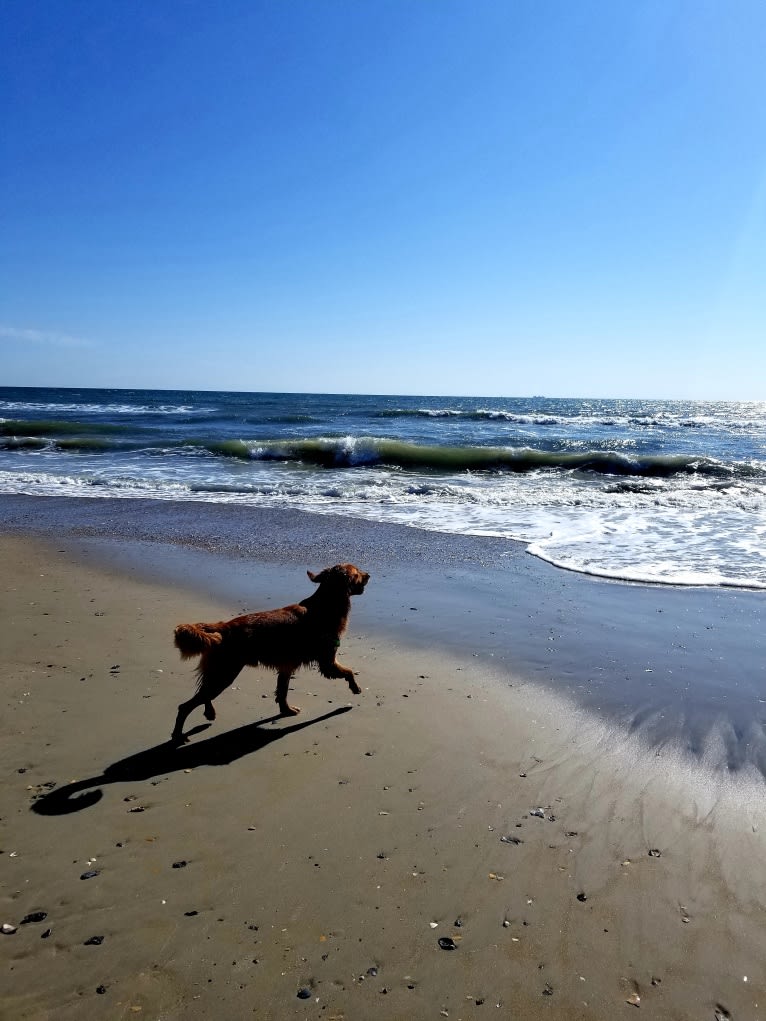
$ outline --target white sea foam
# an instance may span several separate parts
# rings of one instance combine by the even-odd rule
[[[154,470],[136,458],[136,468],[101,466],[95,455],[88,470],[75,475],[42,470],[0,473],[0,491],[8,493],[123,497],[295,507],[318,513],[340,514],[446,532],[500,537],[524,542],[531,554],[558,567],[608,578],[681,585],[726,585],[766,588],[766,495],[762,487],[741,485],[728,488],[654,479],[616,487],[609,479],[601,486],[575,484],[557,474],[541,473],[501,478],[478,475],[415,477],[406,473],[367,468],[318,471],[256,463],[254,471],[222,470],[218,464],[208,470],[187,471],[188,460],[178,456],[175,467],[160,458]]]
[[[128,403],[111,403],[107,404],[84,402],[61,402],[0,400],[0,412],[13,414],[16,419],[19,415],[41,414],[53,419],[73,414],[88,415],[96,415],[106,417],[113,415],[157,415],[170,416],[181,415],[203,415],[209,413],[209,409],[201,408],[190,405],[151,405]]]

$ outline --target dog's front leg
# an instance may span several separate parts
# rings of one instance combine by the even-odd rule
[[[319,664],[320,673],[329,679],[345,679],[352,693],[357,694],[361,694],[361,689],[357,683],[353,671],[334,660]]]
[[[279,671],[277,679],[277,685],[275,694],[275,698],[282,716],[291,716],[296,715],[300,712],[300,708],[292,706],[287,703],[287,698],[289,683],[292,676],[292,671]]]

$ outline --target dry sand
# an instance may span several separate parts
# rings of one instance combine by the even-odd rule
[[[756,1018],[766,1009],[763,778],[716,776],[666,749],[659,753],[529,682],[492,675],[479,663],[407,645],[352,623],[339,657],[356,670],[364,694],[350,701],[346,688],[307,670],[290,690],[303,711],[297,719],[274,720],[273,676],[249,669],[217,703],[219,718],[210,728],[199,713],[190,718],[191,743],[177,750],[166,744],[178,704],[192,690],[192,668],[172,649],[172,626],[181,621],[219,618],[245,609],[104,568],[65,541],[48,545],[8,535],[0,540],[3,568],[0,690],[4,784],[0,796],[0,920],[18,929],[0,937],[4,977],[0,1000],[2,1019],[243,1018],[593,1018],[644,1016],[666,1019]],[[289,565],[295,598],[308,593],[301,571]],[[375,600],[375,577],[362,599]],[[36,911],[46,918],[20,924]]]

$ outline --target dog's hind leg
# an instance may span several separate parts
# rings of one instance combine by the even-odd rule
[[[234,681],[243,667],[241,660],[224,659],[212,652],[203,655],[199,669],[200,678],[197,692],[188,700],[180,704],[171,738],[176,743],[184,743],[183,729],[186,719],[197,706],[204,706],[205,719],[214,720],[216,716],[212,701]]]
[[[175,724],[171,736],[171,741],[177,744],[184,743],[188,740],[184,737],[183,729],[186,719],[193,710],[206,702],[206,698],[198,693],[186,702],[179,704]]]
[[[282,716],[290,716],[297,715],[300,711],[299,707],[290,706],[287,702],[287,698],[289,683],[292,677],[293,670],[280,670],[278,673],[275,698]]]

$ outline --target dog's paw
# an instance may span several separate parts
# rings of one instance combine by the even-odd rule
[[[349,681],[349,687],[352,693],[358,695],[362,693],[362,690],[355,680],[351,680],[353,681]]]
[[[300,712],[300,708],[286,704],[279,707],[280,711],[280,715],[286,717],[298,715]]]
[[[189,743],[189,739],[183,734],[178,735],[172,734],[170,739],[170,743],[175,747],[177,747]]]

